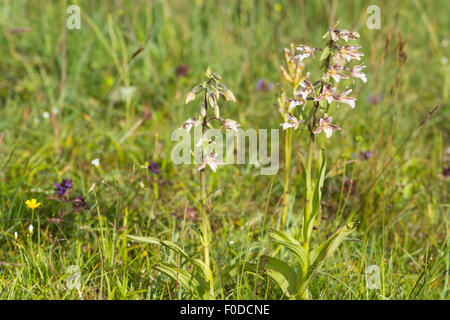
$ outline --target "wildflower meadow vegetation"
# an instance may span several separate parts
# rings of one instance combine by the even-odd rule
[[[0,10],[0,299],[145,299],[160,300],[197,299],[253,300],[314,299],[385,300],[448,299],[450,263],[449,232],[450,131],[448,102],[450,89],[448,1],[266,1],[144,1],[58,1],[2,0]]]

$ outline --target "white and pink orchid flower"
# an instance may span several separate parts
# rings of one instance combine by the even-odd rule
[[[338,107],[340,103],[344,103],[349,105],[352,109],[356,106],[355,105],[356,98],[347,96],[352,92],[352,91],[353,90],[347,87],[346,88],[338,97]]]
[[[238,127],[242,126],[237,122],[231,119],[226,119],[223,123],[225,128],[228,129],[230,129],[236,132],[237,132]]]
[[[299,86],[295,92],[294,93],[297,97],[301,97],[304,101],[314,90],[314,89],[313,85],[309,81],[305,79],[305,80],[299,82]]]
[[[323,90],[321,94],[314,100],[319,101],[325,98],[329,104],[333,102],[334,101],[339,101],[339,97],[335,95],[336,91],[336,88],[331,86],[330,82]]]
[[[303,104],[301,103],[305,103],[301,101],[303,100],[299,100],[291,99],[288,107],[288,111],[290,112],[297,106]]]
[[[359,33],[354,31],[342,30],[337,30],[336,35],[337,33],[337,36],[347,42],[350,39],[355,39],[360,37]]]
[[[348,62],[352,59],[360,60],[362,55],[363,56],[365,55],[357,50],[361,48],[361,46],[354,46],[346,45],[342,47],[341,47],[338,53],[335,55],[333,59],[335,63],[339,64],[344,59]]]
[[[348,79],[350,78],[341,71],[345,69],[343,67],[336,64],[334,64],[329,70],[322,78],[322,79],[327,80],[331,77],[337,82],[341,81],[339,80],[342,79]]]
[[[207,164],[211,169],[214,172],[216,172],[218,164],[219,165],[224,165],[225,163],[217,159],[217,154],[216,154],[212,152],[205,157],[201,165],[199,166],[198,171],[200,171],[206,167]]]
[[[199,124],[201,124],[200,123],[196,117],[189,118],[191,119],[186,120],[182,127],[182,128],[187,130],[189,132],[191,129],[193,127]]]
[[[282,126],[283,130],[285,130],[289,128],[293,128],[295,130],[298,128],[301,123],[304,123],[304,120],[299,120],[296,118],[290,113],[287,116],[287,118],[288,122],[280,124]]]
[[[314,134],[317,134],[323,131],[325,132],[327,138],[330,138],[333,132],[333,131],[337,130],[341,130],[340,129],[338,126],[331,124],[332,117],[330,117],[325,113],[323,117],[320,120],[319,126],[314,130]]]
[[[351,77],[358,78],[362,80],[365,84],[367,82],[367,78],[365,73],[362,72],[362,69],[366,67],[365,65],[356,65],[349,70]]]
[[[308,46],[304,45],[300,45],[300,46],[296,48],[296,49],[301,52],[296,56],[298,56],[300,61],[301,61],[306,58],[312,55],[314,56],[314,49]]]

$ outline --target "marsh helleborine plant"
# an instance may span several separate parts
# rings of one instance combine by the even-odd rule
[[[312,251],[310,247],[310,241],[314,225],[321,206],[321,190],[325,177],[326,160],[324,150],[320,150],[320,155],[318,161],[318,175],[312,180],[312,165],[317,135],[322,134],[331,139],[333,132],[342,129],[332,122],[331,113],[342,104],[348,105],[351,109],[355,108],[356,97],[349,96],[353,89],[346,87],[339,91],[338,86],[345,80],[349,82],[357,78],[365,83],[367,79],[362,70],[366,66],[362,65],[350,66],[346,65],[354,60],[359,61],[363,55],[359,50],[360,46],[347,44],[347,42],[359,38],[359,33],[345,30],[338,30],[336,25],[326,33],[323,38],[330,37],[325,48],[312,48],[305,45],[301,45],[294,49],[294,45],[284,51],[287,68],[281,67],[281,73],[290,85],[292,90],[292,96],[288,98],[282,88],[277,99],[279,110],[285,121],[280,126],[286,131],[285,138],[285,178],[281,226],[285,225],[289,206],[293,200],[289,190],[290,168],[292,152],[292,138],[296,130],[308,130],[309,146],[306,161],[302,158],[302,162],[305,173],[306,189],[306,202],[303,214],[303,219],[299,237],[294,237],[283,232],[274,230],[270,233],[271,239],[280,244],[293,253],[299,261],[301,268],[297,272],[284,262],[273,257],[264,256],[264,262],[266,271],[280,286],[288,297],[306,299],[310,298],[308,286],[314,272],[327,255],[331,254],[349,233],[353,231],[355,224],[350,218],[326,241]],[[305,62],[314,59],[322,63],[323,75],[318,81],[309,80],[310,73],[302,76]]]
[[[199,116],[188,119],[182,127],[189,131],[193,126],[202,125],[202,136],[195,146],[202,147],[202,162],[198,169],[200,173],[201,204],[202,210],[202,231],[204,251],[204,262],[207,267],[211,268],[210,257],[209,224],[207,203],[209,203],[208,198],[206,184],[206,166],[209,166],[211,170],[215,172],[218,165],[224,164],[221,160],[217,159],[212,147],[214,142],[207,138],[208,127],[213,120],[218,121],[227,129],[235,130],[240,126],[236,121],[229,119],[224,119],[220,117],[220,111],[218,102],[221,96],[226,100],[235,102],[235,98],[233,94],[225,85],[221,83],[221,76],[213,72],[209,68],[205,74],[207,80],[194,87],[189,93],[186,99],[186,104],[195,99],[197,94],[203,93],[203,101],[200,106]],[[214,297],[214,286],[212,273],[211,271],[210,283],[210,296]],[[213,116],[208,117],[209,111],[213,111]]]
[[[226,279],[230,279],[230,274],[239,269],[236,267],[228,267],[218,273],[221,281],[214,282],[214,275],[210,257],[210,227],[208,215],[210,209],[208,195],[206,185],[206,173],[209,167],[214,173],[219,165],[225,164],[216,157],[218,156],[214,152],[214,142],[209,139],[207,133],[209,128],[212,128],[212,121],[221,123],[224,128],[236,131],[240,125],[235,121],[230,119],[224,119],[220,117],[219,101],[221,97],[228,101],[235,101],[234,95],[226,86],[221,83],[221,78],[218,74],[214,73],[208,68],[205,74],[206,80],[192,89],[187,96],[186,100],[186,104],[194,100],[200,93],[203,97],[198,115],[185,121],[182,127],[188,131],[197,126],[201,126],[202,132],[201,138],[197,141],[196,146],[201,148],[201,163],[198,169],[199,173],[202,221],[201,241],[204,249],[204,261],[191,256],[178,246],[172,242],[151,237],[129,236],[133,240],[161,245],[177,253],[193,265],[201,270],[201,275],[186,271],[175,265],[167,264],[159,264],[156,269],[170,277],[178,283],[185,289],[192,293],[205,299],[214,299],[218,294],[223,293],[223,286]]]

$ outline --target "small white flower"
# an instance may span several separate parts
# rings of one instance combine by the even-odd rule
[[[16,232],[14,232],[14,238],[17,239],[18,239],[18,233]]]
[[[33,233],[33,229],[34,229],[32,224],[30,224],[28,228],[28,230],[30,234]]]
[[[92,160],[91,163],[92,165],[98,168],[100,165],[100,159],[98,158],[96,158]]]
[[[43,117],[44,119],[48,119],[50,116],[51,115],[47,112],[43,112]]]

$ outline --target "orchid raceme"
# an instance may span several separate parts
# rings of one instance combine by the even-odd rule
[[[305,204],[302,219],[302,226],[298,234],[290,235],[279,230],[272,230],[270,236],[275,243],[284,247],[294,254],[300,266],[296,272],[285,262],[277,258],[264,256],[263,260],[265,270],[270,277],[278,283],[284,294],[291,298],[310,299],[308,287],[315,271],[327,256],[333,253],[345,238],[349,234],[355,229],[356,225],[351,215],[347,220],[330,238],[313,249],[311,247],[311,238],[320,221],[319,217],[321,209],[322,188],[325,182],[326,172],[326,158],[324,149],[319,150],[318,166],[314,167],[316,139],[323,139],[317,134],[324,132],[326,138],[331,138],[334,131],[342,130],[339,126],[332,123],[332,117],[328,115],[341,104],[348,104],[353,110],[357,98],[348,95],[353,91],[347,86],[343,90],[338,88],[339,84],[351,82],[353,77],[360,78],[364,83],[368,80],[362,70],[366,66],[345,67],[352,60],[361,60],[363,54],[358,51],[361,47],[354,44],[341,44],[341,40],[347,42],[359,38],[359,33],[346,30],[339,30],[336,26],[328,31],[323,38],[330,37],[325,48],[314,48],[304,45],[297,46],[297,53],[291,52],[291,56],[296,56],[299,63],[306,61],[310,62],[317,58],[313,52],[322,52],[318,62],[322,64],[323,72],[315,82],[300,76],[294,75],[298,82],[292,83],[293,75],[285,76],[293,90],[293,98],[287,98],[283,90],[278,97],[278,105],[285,121],[280,124],[286,132],[286,167],[289,167],[293,132],[300,132],[300,137],[303,128],[308,132],[309,146],[306,157],[301,157],[305,174]],[[289,195],[289,175],[285,176],[285,191],[283,195],[285,208],[282,220],[282,227],[284,227],[286,208],[287,203],[286,199]],[[313,178],[314,168],[317,168],[317,172]],[[306,67],[302,65],[298,70],[302,70]],[[296,108],[299,104],[303,108]]]
[[[314,89],[311,83],[306,79],[310,74],[303,75],[303,71],[304,65],[301,61],[310,56],[314,56],[315,49],[305,46],[298,47],[296,52],[295,45],[291,43],[290,48],[285,48],[284,53],[287,71],[283,65],[280,68],[283,78],[289,83],[292,96],[287,99],[285,91],[281,88],[280,92],[277,97],[278,109],[284,121],[280,125],[285,132],[285,169],[284,188],[282,200],[282,226],[286,221],[289,205],[293,199],[289,189],[290,184],[292,148],[293,131],[296,130],[303,121],[298,120],[293,114],[297,110],[296,106],[302,106],[302,112],[306,103]]]
[[[222,282],[214,282],[213,264],[210,255],[210,225],[208,215],[210,210],[208,193],[206,183],[208,168],[215,173],[219,165],[226,164],[217,158],[217,154],[212,150],[216,143],[208,138],[208,131],[212,126],[212,122],[218,122],[227,130],[237,131],[241,124],[231,119],[224,119],[220,117],[220,113],[219,102],[221,98],[227,101],[231,101],[235,102],[235,98],[233,94],[225,85],[221,83],[221,76],[213,72],[208,68],[205,74],[206,78],[204,82],[193,87],[186,97],[186,104],[192,102],[202,93],[202,100],[199,107],[199,112],[197,116],[187,119],[181,128],[189,132],[194,127],[200,126],[203,134],[194,146],[201,149],[201,163],[198,168],[200,181],[200,200],[202,216],[201,219],[201,242],[204,251],[203,260],[198,259],[191,256],[178,246],[172,242],[150,237],[143,237],[129,236],[134,240],[147,243],[160,244],[177,253],[200,270],[200,274],[189,274],[193,271],[180,270],[179,266],[166,264],[162,266],[158,266],[156,269],[165,274],[181,284],[184,288],[193,294],[199,295],[205,299],[215,299],[218,293],[219,285],[226,285]],[[228,268],[220,273],[222,276],[226,276],[226,272],[234,272],[241,269],[237,268]]]

